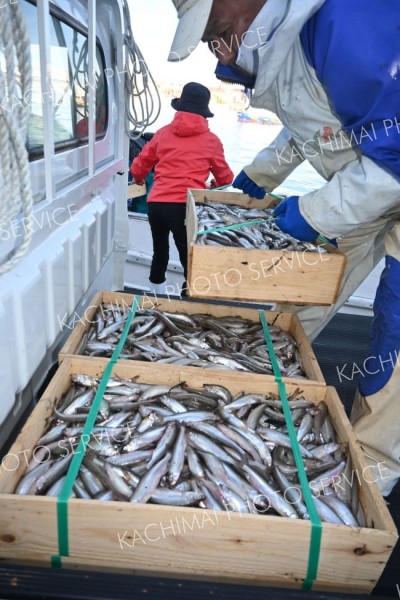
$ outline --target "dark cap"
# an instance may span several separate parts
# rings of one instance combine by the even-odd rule
[[[211,97],[211,94],[207,87],[195,82],[189,82],[183,88],[180,98],[175,98],[171,101],[171,105],[175,110],[198,114],[206,118],[214,117],[214,115],[209,109],[208,105]]]

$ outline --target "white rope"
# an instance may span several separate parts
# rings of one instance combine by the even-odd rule
[[[137,137],[156,121],[160,113],[161,107],[161,102],[159,93],[155,82],[150,72],[141,52],[134,39],[131,27],[130,13],[127,0],[124,0],[124,7],[126,27],[125,42],[127,54],[126,58],[125,75],[125,82],[126,130],[131,139],[136,139],[130,132],[132,128],[140,132]]]
[[[0,226],[6,229],[11,225],[11,221],[22,212],[24,218],[30,220],[32,213],[32,195],[28,153],[25,145],[30,108],[29,94],[32,88],[32,75],[30,45],[23,17],[18,2],[1,7],[0,12],[0,48],[4,48],[4,53],[0,57],[2,61],[0,68],[0,176],[3,184],[0,199]],[[6,261],[0,264],[0,275],[11,270],[27,252],[32,236],[31,228],[24,227],[21,243],[7,256]]]

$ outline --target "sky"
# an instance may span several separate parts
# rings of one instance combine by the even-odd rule
[[[168,83],[183,84],[189,81],[196,81],[205,85],[215,85],[218,81],[214,75],[216,60],[205,44],[201,43],[191,56],[178,63],[169,63],[167,59],[178,21],[175,8],[171,0],[128,0],[131,16],[131,24],[134,37],[146,61],[151,72],[157,83]]]

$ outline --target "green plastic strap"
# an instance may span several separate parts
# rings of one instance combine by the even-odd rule
[[[278,195],[272,194],[274,193],[267,192],[267,195],[273,197],[273,198],[281,201],[285,198],[283,197]]]
[[[228,184],[223,186],[212,188],[211,188],[207,191],[220,191],[228,188],[232,186],[232,184]]]
[[[317,239],[318,240],[319,240],[325,244],[327,244],[332,245],[330,241],[325,237],[323,235],[319,235]]]
[[[309,486],[294,425],[292,418],[285,385],[282,379],[282,375],[276,357],[272,341],[264,311],[259,310],[260,321],[261,321],[271,361],[272,366],[277,384],[290,440],[293,454],[298,473],[300,483],[304,498],[310,518],[311,524],[311,532],[307,573],[301,588],[311,590],[317,577],[320,554],[322,531],[322,524],[316,509],[315,504]]]
[[[241,223],[218,227],[207,230],[201,230],[197,232],[197,235],[202,235],[210,233],[227,231],[228,230],[234,230],[243,228],[254,225],[263,224],[269,222],[275,221],[276,220],[275,216],[263,219],[259,219]]]
[[[117,362],[130,328],[131,323],[138,308],[139,303],[139,299],[135,296],[132,306],[128,315],[127,320],[122,333],[121,338],[105,368],[82,432],[81,438],[68,470],[65,481],[57,500],[57,522],[59,555],[52,556],[51,563],[54,568],[62,568],[62,557],[69,556],[68,504],[74,483],[78,474],[95,421],[114,366]]]

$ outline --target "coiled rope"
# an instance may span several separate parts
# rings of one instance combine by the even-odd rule
[[[5,48],[0,57],[0,179],[3,184],[0,199],[0,225],[6,228],[11,225],[11,221],[22,211],[24,218],[30,220],[32,213],[32,195],[28,153],[25,145],[30,108],[30,102],[26,99],[32,88],[32,75],[30,45],[23,16],[18,2],[2,6],[0,13],[0,47]],[[4,262],[0,263],[0,275],[11,270],[27,252],[32,236],[31,228],[24,228],[21,243],[9,253]]]
[[[140,50],[135,41],[131,27],[130,13],[127,0],[124,0],[124,9],[126,25],[125,43],[127,52],[125,69],[126,71],[125,82],[126,130],[131,139],[135,139],[157,120],[161,109],[161,102],[159,93],[155,82],[149,70],[145,60]],[[132,134],[131,129],[136,130],[136,135]]]

